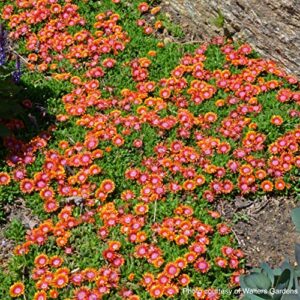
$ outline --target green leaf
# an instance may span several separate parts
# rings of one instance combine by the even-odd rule
[[[284,294],[281,299],[282,300],[300,300],[300,296],[298,295],[288,294]]]
[[[292,278],[291,270],[289,269],[285,269],[282,273],[280,277],[278,279],[275,286],[276,290],[282,290],[288,288],[289,284],[292,279],[291,276]]]
[[[261,263],[261,265],[260,265],[263,270],[264,270],[266,274],[269,278],[271,281],[273,287],[275,279],[275,278],[273,270],[272,270],[268,264],[264,262],[265,263]]]
[[[252,294],[248,294],[241,299],[246,300],[261,300],[265,299],[268,300],[272,300],[272,296],[265,294],[258,295]]]
[[[293,209],[291,214],[293,223],[295,224],[296,228],[296,230],[300,232],[300,207]]]
[[[245,275],[244,282],[247,288],[258,289],[264,289],[268,290],[272,285],[271,281],[265,274],[261,273],[253,273],[249,275]]]

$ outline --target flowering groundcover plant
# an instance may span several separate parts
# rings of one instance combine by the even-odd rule
[[[100,1],[17,0],[1,3],[2,19],[9,32],[9,38],[19,45],[18,51],[25,60],[21,84],[51,89],[54,95],[48,99],[48,109],[56,121],[45,131],[28,141],[21,140],[27,130],[15,126],[15,134],[3,139],[7,154],[0,176],[1,202],[11,193],[21,196],[41,221],[36,227],[27,231],[22,243],[16,246],[8,268],[2,271],[0,295],[1,299],[127,299],[233,299],[234,295],[218,291],[239,286],[239,275],[243,273],[244,254],[237,246],[229,226],[225,224],[213,205],[221,197],[230,199],[238,194],[259,196],[265,193],[293,193],[300,167],[299,144],[300,139],[299,116],[300,93],[297,78],[288,74],[271,61],[260,58],[248,44],[240,44],[221,38],[199,45],[164,43],[155,36],[167,25],[158,6],[139,1],[106,0]],[[32,109],[31,100],[24,99],[28,111]],[[187,286],[192,290],[193,294],[185,293]]]

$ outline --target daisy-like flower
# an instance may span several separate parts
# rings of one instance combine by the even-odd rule
[[[83,274],[88,281],[91,282],[95,281],[98,275],[98,271],[96,269],[92,268],[88,268],[84,270],[83,273]]]
[[[58,289],[64,288],[67,284],[68,284],[69,280],[68,276],[65,274],[56,274],[52,282],[52,286]]]
[[[17,297],[18,297],[24,294],[25,288],[24,284],[21,282],[17,282],[15,283],[11,286],[9,290],[10,296],[14,298]]]
[[[155,279],[153,274],[149,273],[145,273],[143,276],[142,280],[141,281],[141,285],[145,287],[152,285]]]
[[[162,296],[164,292],[164,286],[162,285],[158,285],[156,284],[151,286],[149,292],[150,296],[154,298],[158,298],[162,297]]]
[[[48,199],[44,204],[44,210],[48,213],[50,213],[56,211],[59,207],[59,206],[56,200],[52,199]]]
[[[115,187],[115,183],[113,181],[109,179],[104,179],[106,180],[103,180],[100,186],[100,189],[104,191],[106,193],[112,193],[114,191]]]
[[[74,295],[75,298],[73,298],[77,300],[84,299],[89,299],[88,297],[90,293],[90,290],[86,287],[80,287],[80,288],[75,290]]]
[[[4,172],[0,172],[0,186],[3,185],[8,185],[10,183],[11,179],[8,173]]]
[[[240,166],[239,170],[241,175],[242,174],[243,176],[247,176],[251,174],[252,174],[253,170],[253,167],[252,169],[251,165],[246,164],[241,166]]]
[[[49,297],[53,299],[57,299],[59,295],[58,291],[55,289],[51,289],[49,292]]]
[[[187,261],[186,259],[182,257],[178,257],[175,261],[175,263],[180,269],[184,269],[187,265]]]
[[[227,260],[221,257],[217,257],[215,260],[216,265],[222,268],[225,268],[228,264]]]
[[[180,268],[175,264],[177,263],[171,263],[171,262],[167,264],[164,269],[165,274],[170,278],[174,278],[175,277],[179,274],[180,270]]]
[[[20,186],[20,190],[24,193],[31,193],[34,189],[34,181],[29,179],[23,179],[22,181],[21,179]]]
[[[200,300],[206,299],[206,292],[201,288],[196,287],[195,289],[194,287],[194,291],[193,295],[195,299]]]
[[[268,180],[264,180],[261,184],[261,189],[262,187],[263,191],[267,192],[271,192],[273,189],[273,184],[272,182]]]
[[[275,189],[280,190],[284,190],[286,186],[286,185],[285,181],[281,178],[277,178],[275,181]]]
[[[194,264],[194,268],[198,271],[202,273],[206,273],[210,268],[210,265],[209,264],[204,258],[200,257]]]
[[[47,295],[45,291],[39,291],[35,293],[33,299],[34,300],[47,300]]]
[[[183,184],[182,186],[184,190],[189,191],[191,191],[195,189],[196,188],[196,184],[194,180],[186,180]]]
[[[229,227],[225,224],[218,224],[217,227],[218,231],[220,234],[221,235],[226,235],[230,233],[231,231],[230,227]]]
[[[57,268],[61,266],[63,262],[63,259],[60,257],[56,255],[57,256],[52,256],[49,260],[49,265],[55,268]]]
[[[37,256],[34,261],[35,266],[40,267],[38,268],[42,268],[44,267],[48,264],[49,260],[48,256],[45,254],[41,254]]]
[[[277,115],[273,115],[271,118],[271,124],[278,126],[282,125],[283,123],[283,118],[281,116]]]
[[[55,194],[53,188],[49,187],[45,187],[47,188],[43,188],[40,192],[40,194],[39,192],[41,198],[44,200],[48,200],[53,199],[53,198]]]
[[[14,171],[13,174],[13,178],[15,181],[19,181],[25,178],[26,172],[27,171],[22,169],[18,169]]]
[[[179,293],[179,288],[174,284],[168,284],[164,286],[164,295],[166,295],[168,297],[173,297],[177,294]]]
[[[209,123],[214,123],[217,119],[218,118],[217,114],[216,114],[212,112],[209,112],[204,115],[204,120]]]
[[[183,274],[178,277],[178,281],[181,286],[187,286],[190,282],[190,278],[187,274]]]
[[[175,237],[175,241],[177,245],[183,245],[188,243],[188,237],[184,235],[179,235]]]
[[[195,261],[196,260],[198,256],[197,253],[193,252],[189,252],[185,254],[184,257],[186,259],[187,263],[191,263]]]
[[[140,203],[136,205],[134,209],[135,213],[138,215],[143,215],[147,213],[149,209],[148,205],[146,204]]]
[[[125,141],[121,135],[115,135],[112,140],[113,144],[119,147],[123,145]]]

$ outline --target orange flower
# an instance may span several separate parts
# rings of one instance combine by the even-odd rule
[[[273,125],[280,126],[283,122],[283,118],[281,116],[277,115],[273,115],[271,118],[271,122]]]
[[[277,178],[275,181],[275,188],[278,190],[284,190],[286,186],[285,181],[281,178]]]
[[[64,237],[58,237],[56,240],[56,242],[59,247],[63,247],[67,244],[68,240],[67,237],[63,236]]]
[[[163,296],[164,290],[164,286],[160,285],[152,285],[150,288],[149,293],[151,297],[156,298],[161,298]]]
[[[159,6],[155,6],[157,7],[153,7],[150,12],[152,15],[156,15],[161,9],[161,7]]]
[[[83,272],[83,274],[88,281],[91,282],[95,281],[97,277],[98,273],[98,271],[96,269],[92,268],[86,268]]]
[[[261,183],[261,187],[263,190],[263,191],[267,192],[271,192],[273,189],[273,183],[271,181],[267,180],[266,180]]]
[[[3,185],[7,185],[9,184],[11,180],[9,174],[5,172],[0,172],[0,186]]]
[[[195,269],[200,272],[202,273],[206,273],[210,268],[210,266],[208,262],[203,258],[202,257],[198,259],[194,264]]]
[[[157,53],[155,52],[157,51],[151,50],[148,52],[148,55],[152,57],[156,56]]]
[[[54,190],[50,187],[45,187],[47,188],[42,189],[39,194],[40,194],[40,197],[44,200],[48,200],[53,199],[53,198],[55,194],[54,195]]]
[[[197,175],[194,179],[196,184],[199,186],[203,185],[205,182],[205,177],[202,175]]]
[[[179,257],[175,260],[175,264],[181,269],[183,269],[187,266],[187,262],[186,258],[180,257]]]
[[[113,192],[115,188],[115,184],[112,180],[108,179],[104,179],[106,180],[103,180],[100,186],[100,189],[106,193],[111,193]]]
[[[68,276],[65,274],[56,274],[52,282],[53,287],[61,289],[61,288],[65,287],[68,283],[69,279],[68,281]]]
[[[60,5],[56,3],[54,4],[52,4],[50,8],[50,10],[53,14],[57,14],[61,12],[61,5]]]
[[[177,245],[183,245],[188,243],[188,237],[184,235],[179,235],[175,237],[175,241]]]
[[[138,10],[141,12],[145,12],[149,10],[149,5],[145,2],[143,2],[138,5]]]
[[[113,144],[119,147],[123,145],[125,141],[124,140],[122,136],[120,135],[115,135],[112,140]]]
[[[164,48],[165,46],[166,45],[162,42],[158,42],[157,45],[158,48]]]
[[[217,107],[223,107],[225,105],[225,101],[222,99],[220,99],[216,101],[215,104]]]
[[[24,294],[25,288],[24,284],[21,282],[17,282],[13,284],[10,288],[9,292],[11,297],[18,297]]]
[[[179,275],[180,269],[175,263],[169,263],[165,266],[164,270],[165,274],[170,278],[172,278],[177,277],[178,273]]]
[[[50,213],[56,211],[59,207],[59,206],[56,200],[52,199],[47,199],[43,206],[45,211],[48,213]]]
[[[47,255],[45,254],[41,254],[39,255],[35,258],[34,263],[36,266],[41,268],[44,267],[48,264],[48,260],[49,260]]]
[[[135,213],[138,215],[143,215],[147,213],[149,209],[148,205],[146,204],[140,203],[136,205],[134,209]]]
[[[130,273],[127,278],[128,278],[129,281],[133,281],[135,277],[135,274],[134,273]]]
[[[162,21],[156,21],[154,25],[155,29],[160,29],[164,26],[163,25]]]
[[[250,166],[252,165],[247,164],[240,166],[239,170],[240,174],[244,175],[242,176],[247,176],[251,174],[252,174],[253,170],[254,169]]]
[[[63,259],[60,257],[56,255],[56,256],[51,257],[49,261],[49,265],[50,265],[55,268],[57,268],[61,266],[63,262]]]
[[[23,193],[31,193],[34,189],[34,181],[30,179],[24,179],[22,180],[21,180],[20,184],[20,188]]]
[[[212,112],[209,112],[204,115],[204,120],[209,123],[214,123],[217,119],[218,117],[216,116],[218,115]]]
[[[255,172],[255,176],[256,178],[261,180],[264,179],[267,175],[266,171],[262,170],[258,170]]]
[[[184,190],[189,191],[191,191],[195,189],[196,188],[196,184],[194,180],[186,180],[183,184],[182,186]]]
[[[53,299],[57,299],[59,295],[58,291],[54,289],[51,289],[49,292],[49,297]]]
[[[39,291],[35,293],[33,299],[34,300],[47,300],[47,295],[45,291]]]
[[[149,273],[145,273],[143,276],[141,283],[142,286],[146,287],[152,285],[155,279],[153,274]]]
[[[183,286],[187,286],[190,282],[190,277],[186,274],[182,274],[178,279],[180,285]]]

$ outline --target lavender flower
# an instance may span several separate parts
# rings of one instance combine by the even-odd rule
[[[4,65],[4,64],[6,60],[6,49],[7,37],[7,33],[4,29],[2,24],[0,24],[0,66]]]
[[[16,67],[15,71],[14,71],[12,76],[13,78],[13,80],[15,83],[19,83],[20,82],[21,74],[21,64],[20,59],[18,56],[16,59]]]

